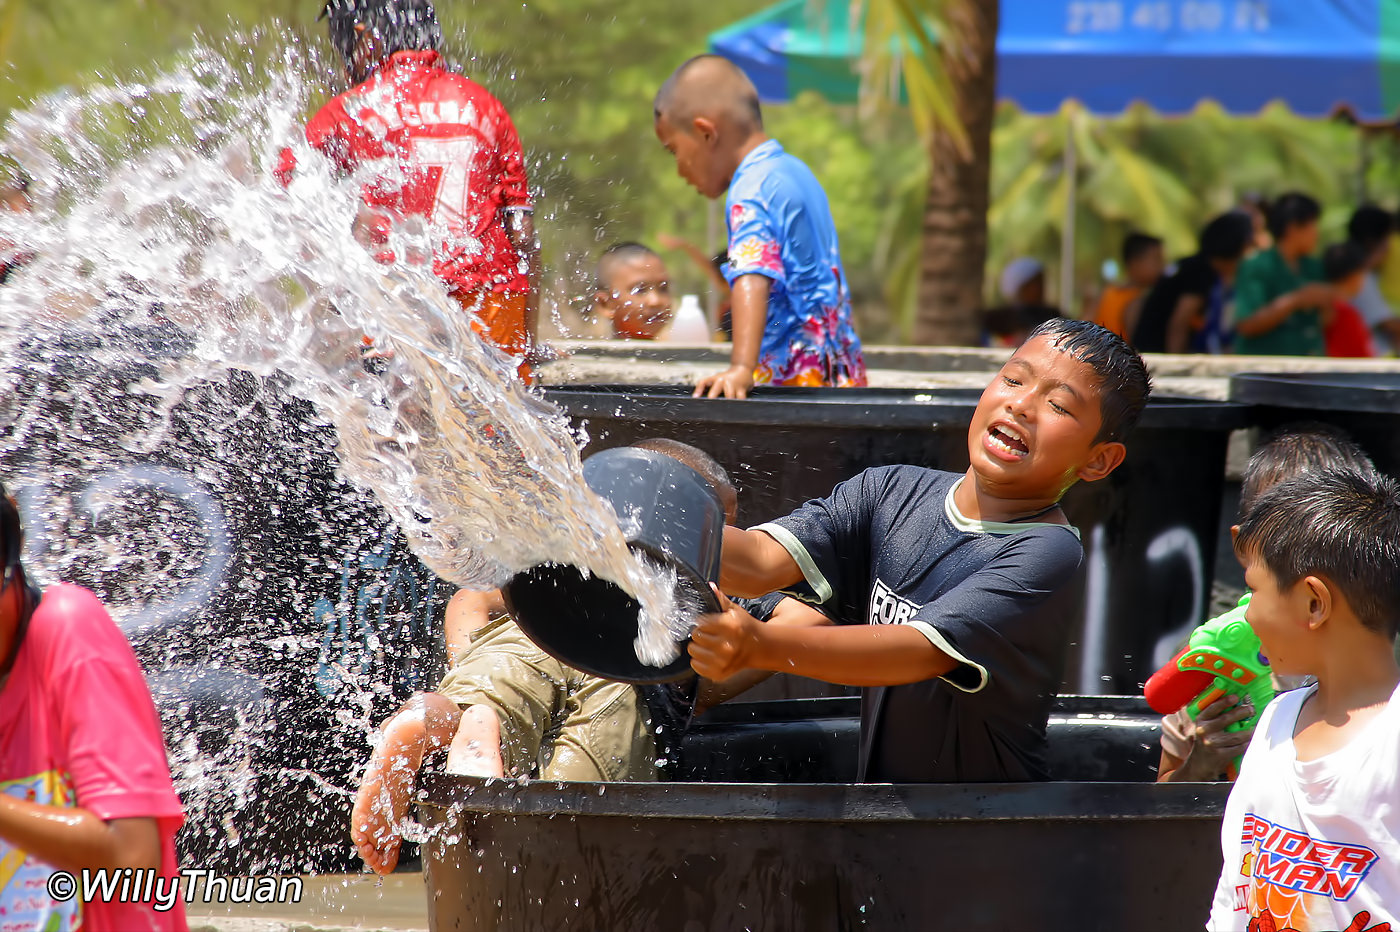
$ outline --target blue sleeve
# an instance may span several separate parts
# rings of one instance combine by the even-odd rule
[[[1082,584],[1083,548],[1069,529],[1049,527],[1009,536],[1000,552],[981,569],[918,611],[906,623],[920,630],[934,645],[960,662],[944,679],[964,692],[978,692],[994,681],[1003,690],[1043,683],[1064,651]]]
[[[728,226],[729,234],[727,277],[731,283],[739,277],[748,274],[759,274],[779,283],[787,282],[782,257],[782,239],[780,226],[767,207],[755,197],[734,199],[729,206]]]
[[[855,621],[841,606],[867,599],[871,583],[871,532],[872,518],[881,496],[893,473],[891,466],[867,470],[837,486],[827,498],[808,502],[788,516],[754,528],[769,534],[788,551],[802,571],[806,585],[789,590],[790,594],[813,604],[833,606],[837,622]]]

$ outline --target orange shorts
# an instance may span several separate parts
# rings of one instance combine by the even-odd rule
[[[493,343],[504,352],[521,360],[516,368],[522,379],[529,385],[532,381],[532,369],[523,359],[529,348],[530,338],[527,325],[528,294],[521,292],[478,291],[457,292],[453,295],[462,307],[477,315],[472,327],[476,333]]]

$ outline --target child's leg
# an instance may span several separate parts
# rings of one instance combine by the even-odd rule
[[[501,729],[500,720],[494,709],[483,705],[472,705],[463,710],[460,724],[450,746],[446,763],[446,769],[448,773],[487,777],[504,777],[504,764],[501,751]]]
[[[352,813],[351,836],[365,864],[377,873],[387,874],[396,867],[401,841],[401,824],[407,813],[415,778],[426,753],[448,745],[463,715],[458,706],[448,699],[433,692],[412,697],[383,727],[381,742],[372,754],[359,788]]]
[[[470,632],[467,646],[438,686],[438,691],[464,709],[461,726],[449,752],[448,771],[483,776],[503,775],[523,776],[532,774],[538,765],[543,747],[556,728],[568,690],[565,668],[529,641],[511,619],[499,619]]]

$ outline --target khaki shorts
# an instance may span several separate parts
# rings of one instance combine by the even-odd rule
[[[500,719],[503,760],[507,774],[559,781],[656,781],[656,750],[646,709],[633,686],[597,678],[562,664],[532,643],[511,618],[491,621],[473,634],[470,647],[458,656],[436,691],[460,705],[482,705],[493,709]]]

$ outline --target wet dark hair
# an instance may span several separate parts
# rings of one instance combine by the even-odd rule
[[[697,447],[673,439],[657,437],[642,440],[632,444],[633,448],[645,450],[670,456],[699,473],[711,484],[721,501],[722,506],[727,507],[727,499],[735,502],[737,508],[737,491],[727,471],[710,455]]]
[[[1323,278],[1330,283],[1338,283],[1366,269],[1371,251],[1358,242],[1348,240],[1328,247],[1324,252],[1322,258]]]
[[[1347,233],[1350,240],[1360,245],[1369,253],[1387,240],[1396,227],[1396,219],[1392,213],[1378,206],[1368,204],[1360,207],[1354,212],[1348,222]]]
[[[1030,333],[1026,341],[1045,336],[1054,346],[1090,366],[1098,376],[1102,425],[1094,442],[1121,441],[1129,433],[1142,413],[1151,390],[1151,381],[1142,357],[1120,337],[1104,327],[1085,321],[1066,318],[1055,318],[1039,324]]]
[[[1282,195],[1268,205],[1266,212],[1268,230],[1275,240],[1281,239],[1291,227],[1310,223],[1319,219],[1321,215],[1321,209],[1319,203],[1311,197],[1300,192],[1290,192]]]
[[[1253,220],[1246,212],[1236,210],[1214,217],[1202,230],[1199,241],[1199,253],[1209,259],[1231,261],[1240,259],[1252,243],[1254,238]]]
[[[327,0],[319,17],[328,20],[331,43],[348,64],[359,40],[355,26],[363,26],[376,38],[379,54],[386,57],[399,51],[429,51],[438,49],[442,40],[441,29],[432,0]]]
[[[1333,469],[1290,478],[1263,493],[1245,518],[1235,545],[1237,554],[1259,558],[1281,588],[1288,589],[1309,574],[1323,578],[1339,592],[1364,627],[1382,636],[1394,638],[1400,613],[1400,483],[1371,470]]]
[[[607,280],[613,263],[620,261],[629,261],[649,257],[658,257],[657,253],[649,247],[641,243],[633,241],[625,241],[611,245],[600,255],[595,274],[595,288],[599,291],[608,291]]]
[[[1152,250],[1163,247],[1163,239],[1140,232],[1134,231],[1126,235],[1122,244],[1122,260],[1126,266]]]
[[[1300,422],[1284,426],[1276,432],[1252,454],[1244,472],[1240,503],[1240,514],[1246,514],[1263,493],[1279,483],[1303,474],[1343,468],[1369,474],[1375,471],[1372,461],[1352,439],[1340,428],[1316,422]]]

